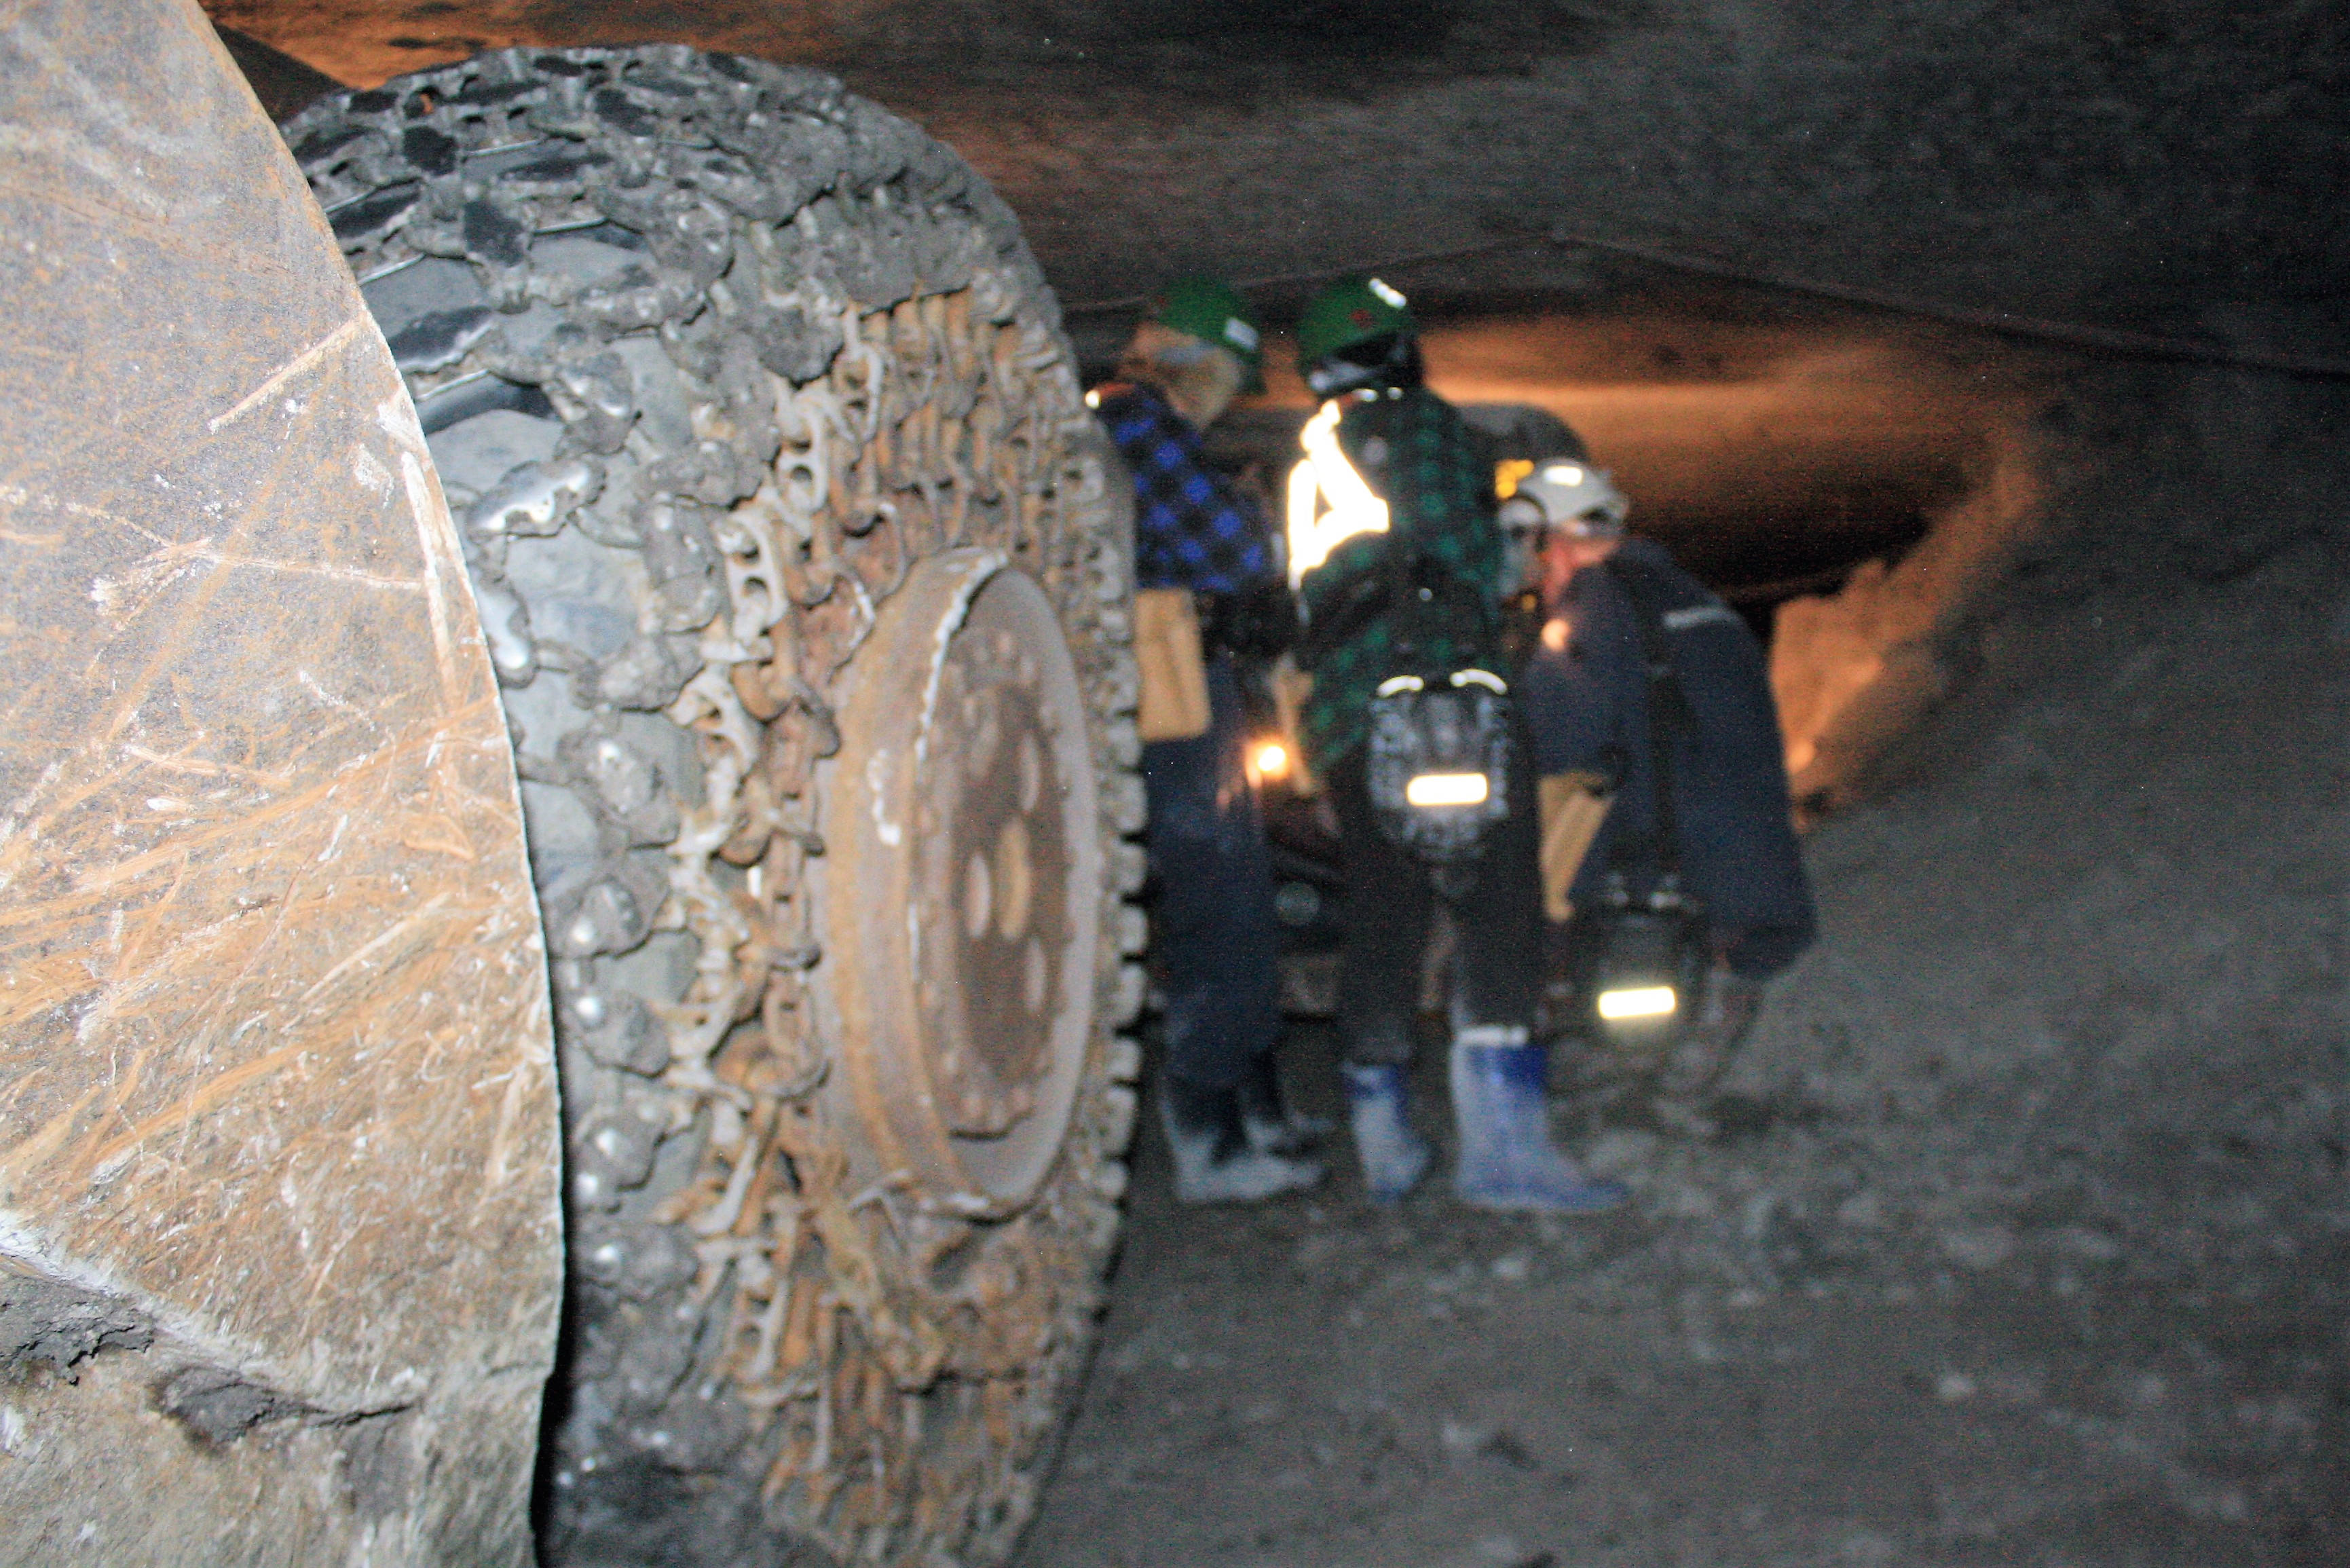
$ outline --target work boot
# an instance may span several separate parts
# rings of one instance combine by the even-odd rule
[[[1463,1203],[1488,1210],[1583,1213],[1611,1208],[1624,1201],[1628,1190],[1617,1182],[1589,1179],[1552,1141],[1548,1119],[1545,1049],[1530,1042],[1523,1027],[1482,1026],[1457,1030],[1451,1052],[1451,1085],[1459,1135],[1456,1189]]]
[[[1161,1075],[1159,1100],[1163,1122],[1176,1166],[1176,1197],[1184,1203],[1253,1202],[1285,1191],[1315,1186],[1325,1175],[1322,1164],[1257,1152],[1249,1145],[1236,1090],[1207,1088],[1170,1075]]]
[[[1400,1200],[1422,1178],[1432,1157],[1429,1145],[1409,1126],[1409,1100],[1405,1068],[1395,1065],[1359,1065],[1346,1064],[1341,1065],[1349,1104],[1352,1131],[1367,1192],[1376,1202],[1391,1203]]]
[[[1244,1132],[1249,1145],[1255,1152],[1292,1158],[1313,1153],[1332,1129],[1332,1123],[1326,1118],[1302,1114],[1288,1106],[1273,1053],[1269,1050],[1251,1059],[1236,1089]]]

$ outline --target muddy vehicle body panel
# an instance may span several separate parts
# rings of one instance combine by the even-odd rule
[[[9,719],[0,735],[0,1561],[526,1563],[531,1459],[560,1298],[559,1144],[544,959],[509,747],[458,546],[408,395],[292,160],[192,3],[96,0],[20,7],[0,28],[0,108],[15,169],[0,203],[12,264],[0,283],[9,332],[0,370],[0,660]]]

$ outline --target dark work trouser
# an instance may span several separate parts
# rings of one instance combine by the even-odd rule
[[[1367,793],[1361,749],[1333,768],[1328,784],[1341,827],[1346,880],[1347,940],[1340,971],[1338,1019],[1347,1058],[1360,1065],[1401,1065],[1410,1059],[1428,934],[1440,895],[1428,864],[1382,835]],[[1532,1027],[1542,982],[1544,927],[1539,875],[1539,812],[1536,784],[1522,730],[1513,737],[1507,815],[1486,832],[1461,897],[1451,902],[1460,940],[1452,970],[1451,1026]]]
[[[1273,910],[1272,870],[1256,794],[1247,774],[1241,694],[1228,659],[1214,655],[1207,666],[1211,725],[1202,737],[1149,743],[1142,751],[1149,816],[1146,838],[1157,885],[1153,930],[1167,998],[1164,1023],[1167,1070],[1175,1076],[1206,1088],[1232,1088],[1253,1059],[1271,1050],[1278,1038],[1278,928]]]

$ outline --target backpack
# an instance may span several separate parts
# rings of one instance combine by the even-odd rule
[[[1422,570],[1406,539],[1389,538],[1390,557],[1381,570],[1383,611],[1394,631],[1391,672],[1376,689],[1367,707],[1366,783],[1379,830],[1389,840],[1438,867],[1475,859],[1486,832],[1510,811],[1511,698],[1507,680],[1481,664],[1435,663],[1424,658],[1416,627],[1458,626],[1465,617],[1482,617],[1482,605],[1469,601],[1446,573]]]
[[[1430,674],[1397,674],[1382,683],[1369,703],[1366,765],[1367,793],[1382,836],[1434,865],[1455,863],[1477,857],[1485,832],[1508,814],[1510,740],[1508,685],[1491,671],[1471,667]]]

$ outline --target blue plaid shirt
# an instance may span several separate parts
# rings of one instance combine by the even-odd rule
[[[1097,413],[1128,468],[1136,492],[1136,578],[1139,588],[1184,588],[1206,595],[1235,596],[1278,578],[1268,524],[1255,505],[1203,462],[1200,434],[1152,388],[1114,383],[1098,389]]]

